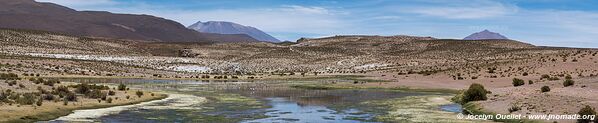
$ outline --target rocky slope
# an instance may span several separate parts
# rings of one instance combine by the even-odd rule
[[[200,33],[186,28],[182,25],[174,21],[158,17],[147,15],[117,14],[107,12],[95,11],[78,11],[57,4],[37,2],[33,0],[1,0],[0,5],[0,28],[24,29],[49,31],[78,36],[87,36],[102,37],[122,39],[128,39],[152,41],[173,42],[227,42],[254,41],[256,40],[246,35],[239,34],[235,35],[230,35],[206,33]]]

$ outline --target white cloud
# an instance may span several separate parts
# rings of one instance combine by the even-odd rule
[[[517,12],[518,8],[514,6],[510,6],[499,2],[482,0],[474,1],[460,1],[457,0],[453,1],[440,2],[436,1],[425,4],[427,5],[405,6],[399,6],[399,11],[405,13],[409,13],[440,17],[452,19],[476,19],[493,17],[497,17],[505,15],[512,13]]]
[[[311,7],[307,6],[291,5],[285,5],[280,9],[282,10],[290,12],[298,12],[308,14],[331,14],[329,10],[325,8],[321,7]]]

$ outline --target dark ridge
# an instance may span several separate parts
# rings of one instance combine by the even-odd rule
[[[0,5],[0,28],[24,29],[33,30],[40,30],[54,32],[76,36],[103,37],[107,38],[141,40],[163,42],[235,42],[258,41],[246,35],[230,35],[222,34],[200,33],[190,29],[175,21],[149,15],[118,14],[102,11],[78,11],[53,3],[42,3],[31,0],[1,0]]]

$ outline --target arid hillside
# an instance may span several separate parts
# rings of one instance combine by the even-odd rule
[[[535,72],[541,69],[549,69],[562,70],[554,73],[566,71],[584,74],[598,74],[590,70],[582,71],[583,67],[570,70],[553,67],[560,64],[591,63],[598,51],[594,49],[562,48],[540,47],[518,41],[508,40],[455,40],[437,39],[429,37],[401,36],[338,36],[314,39],[301,39],[296,43],[289,43],[281,44],[258,42],[252,43],[225,43],[217,44],[195,43],[164,43],[133,40],[119,40],[100,38],[76,37],[39,31],[13,30],[0,30],[1,52],[8,55],[23,55],[36,57],[84,60],[112,62],[159,69],[158,66],[192,66],[206,68],[201,73],[225,73],[229,74],[268,73],[287,73],[291,72],[306,73],[318,72],[323,73],[361,73],[371,71],[396,72],[400,74],[416,73],[429,74],[442,73],[453,76],[459,74],[468,78],[475,76],[485,77],[506,76],[528,72],[528,74],[550,74]],[[494,69],[495,73],[486,73],[490,69]]]
[[[159,17],[148,15],[119,14],[101,11],[78,11],[67,7],[52,3],[41,2],[37,2],[33,0],[1,0],[0,5],[0,28],[24,29],[49,31],[78,36],[84,36],[103,37],[117,39],[127,39],[166,42],[228,42],[257,41],[249,36],[242,34],[224,34],[202,33],[189,29],[177,22]]]

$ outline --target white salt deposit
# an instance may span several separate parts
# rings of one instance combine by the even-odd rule
[[[66,116],[61,117],[52,121],[65,121],[86,122],[94,122],[94,119],[112,114],[116,114],[126,110],[145,109],[199,109],[198,105],[203,103],[208,100],[204,97],[199,97],[191,95],[175,94],[169,94],[167,98],[160,100],[156,100],[132,105],[118,106],[106,108],[98,109],[81,110],[77,110],[70,114]],[[158,103],[167,103],[163,105],[155,105]]]
[[[381,64],[376,63],[372,64],[367,64],[359,66],[353,67],[356,69],[371,69],[375,68],[388,66],[388,64]]]
[[[210,72],[212,69],[208,67],[195,65],[184,65],[180,66],[170,66],[165,69],[169,70],[185,72]]]
[[[130,61],[135,60],[134,58],[126,57],[105,56],[93,55],[86,55],[68,54],[50,54],[32,53],[27,53],[26,55],[34,56],[38,57],[57,58],[68,59],[87,60],[106,61]]]

